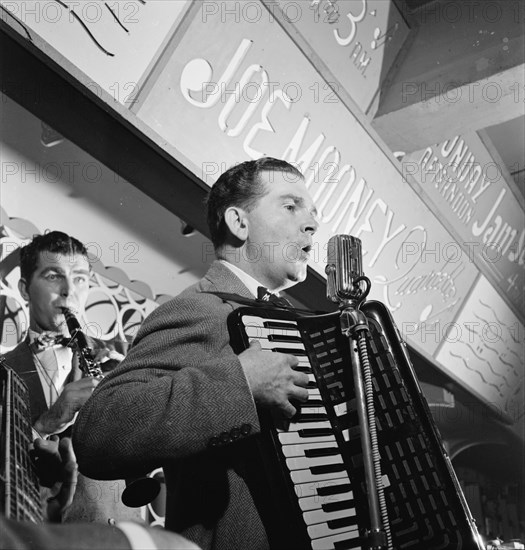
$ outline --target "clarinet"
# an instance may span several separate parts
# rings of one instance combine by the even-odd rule
[[[71,341],[75,342],[77,351],[79,356],[79,366],[85,376],[96,378],[102,378],[103,374],[99,364],[95,361],[93,353],[88,343],[85,335],[82,331],[79,322],[71,310],[65,307],[61,307],[62,311],[64,315],[68,329],[70,333]]]
[[[76,317],[68,308],[63,307],[62,309],[72,341],[76,342],[76,347],[79,354],[79,365],[81,369],[86,376],[97,378],[102,378],[103,374],[99,365],[95,362],[92,351]],[[161,488],[158,480],[146,475],[137,478],[125,479],[126,487],[123,492],[122,497],[122,502],[129,507],[139,507],[144,506],[153,501],[159,493]]]

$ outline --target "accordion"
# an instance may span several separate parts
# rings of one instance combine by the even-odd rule
[[[337,549],[369,548],[366,535],[370,529],[369,513],[361,437],[357,416],[349,339],[341,332],[339,312],[320,315],[301,315],[292,310],[242,307],[230,314],[228,321],[232,347],[236,353],[243,352],[252,340],[259,340],[263,349],[294,354],[299,360],[298,368],[309,374],[308,401],[300,406],[287,429],[283,429],[268,410],[260,410],[262,432],[258,443],[260,478],[259,490],[252,490],[272,548],[324,550]],[[404,344],[386,307],[380,302],[366,301],[361,308],[367,319],[370,330],[367,344],[374,394],[373,400],[387,522],[389,546],[397,550],[482,550],[482,546],[460,486],[416,378]]]
[[[0,406],[0,418],[2,429],[0,442],[2,457],[0,479],[0,511],[6,518],[39,523],[43,521],[43,516],[40,492],[40,486],[30,458],[29,448],[32,441],[32,431],[30,421],[29,391],[26,385],[18,375],[2,361],[0,356],[0,379],[1,397]]]

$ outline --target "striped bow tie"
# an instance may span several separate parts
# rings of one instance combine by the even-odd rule
[[[38,335],[33,342],[33,346],[34,350],[38,352],[53,346],[58,345],[67,346],[71,344],[71,339],[66,337],[62,334],[49,331],[44,331]]]
[[[260,286],[257,290],[257,300],[270,303],[278,307],[287,308],[293,307],[291,303],[287,299],[279,297],[268,290],[267,288]]]

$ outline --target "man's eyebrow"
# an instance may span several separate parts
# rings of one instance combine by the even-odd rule
[[[64,270],[57,266],[48,266],[42,270],[41,274],[44,275],[50,272],[64,273]]]
[[[60,274],[65,274],[65,272],[61,267],[57,266],[48,266],[42,270],[41,275],[45,275],[49,273],[50,272],[56,272]],[[84,274],[88,276],[90,275],[90,271],[82,268],[79,269],[75,269],[74,268],[73,273],[78,274]]]
[[[285,194],[281,196],[281,199],[291,199],[297,204],[301,206],[305,206],[305,201],[303,197],[292,194]],[[312,205],[311,212],[316,218],[318,215],[318,211],[316,207]]]

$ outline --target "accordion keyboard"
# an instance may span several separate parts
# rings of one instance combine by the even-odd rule
[[[292,354],[297,357],[299,364],[297,369],[307,373],[310,379],[308,390],[309,397],[307,402],[301,405],[287,428],[276,431],[290,480],[293,486],[313,550],[339,550],[361,548],[352,486],[337,443],[338,434],[334,433],[325,405],[322,399],[295,321],[284,319],[274,320],[254,315],[244,315],[243,322],[247,337],[260,343],[263,350]],[[340,423],[349,426],[341,432],[346,440],[351,436],[350,423],[347,418],[346,402],[335,404],[332,414],[336,414]]]
[[[310,377],[308,401],[297,408],[298,412],[286,427],[260,410],[262,427],[260,453],[265,458],[261,463],[267,483],[258,494],[264,504],[264,521],[274,548],[345,550],[355,548],[367,548],[370,524],[366,483],[351,364],[353,358],[347,337],[342,334],[338,312],[318,316],[302,315],[292,311],[257,308],[240,308],[231,314],[228,321],[233,347],[238,353],[256,339],[264,350],[294,354],[299,360],[298,368]],[[361,308],[367,318],[370,332],[366,337],[373,389],[375,417],[386,511],[383,524],[394,550],[479,550],[483,547],[464,496],[416,378],[405,346],[386,307],[379,302],[368,301]],[[281,538],[288,535],[284,545]]]

